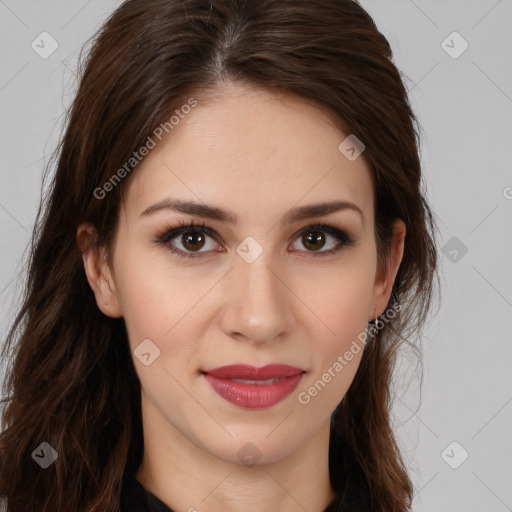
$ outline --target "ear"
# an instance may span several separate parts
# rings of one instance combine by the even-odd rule
[[[77,232],[77,243],[82,255],[85,271],[89,284],[95,295],[96,301],[99,309],[106,315],[113,318],[120,318],[122,314],[117,295],[112,271],[108,265],[105,248],[97,246],[97,233],[93,224],[87,222],[79,225]]]
[[[405,237],[406,235],[406,226],[402,219],[396,219],[393,224],[393,231],[391,243],[388,256],[382,269],[378,264],[374,286],[373,297],[373,309],[371,318],[368,320],[373,320],[383,313],[390,299],[395,279],[401,262],[403,257]]]

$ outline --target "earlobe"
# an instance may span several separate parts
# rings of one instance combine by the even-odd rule
[[[395,219],[393,226],[393,235],[385,268],[378,269],[374,285],[374,296],[372,316],[369,320],[373,320],[382,314],[388,303],[391,296],[395,279],[403,257],[405,244],[406,226],[402,219]]]
[[[96,244],[97,236],[95,227],[90,223],[83,223],[78,227],[77,234],[77,243],[79,248],[82,253],[82,257],[84,268],[88,282],[95,296],[98,307],[105,315],[114,318],[118,318],[122,316],[112,272],[108,263],[105,248],[100,247]]]

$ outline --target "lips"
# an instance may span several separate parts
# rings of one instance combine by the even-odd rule
[[[281,364],[273,364],[258,368],[248,365],[229,365],[203,371],[203,376],[217,394],[232,404],[249,409],[270,407],[283,400],[293,392],[305,373],[303,369]]]
[[[204,370],[205,373],[221,379],[241,379],[259,381],[270,379],[294,376],[304,371],[298,368],[287,365],[279,364],[272,364],[261,367],[255,367],[248,365],[229,365],[207,370]]]

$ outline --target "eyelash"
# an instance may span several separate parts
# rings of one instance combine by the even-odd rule
[[[333,236],[338,239],[340,243],[334,248],[329,250],[320,252],[316,254],[312,251],[305,251],[312,254],[306,257],[319,257],[333,254],[339,252],[343,247],[347,247],[352,245],[356,242],[344,232],[328,222],[309,226],[298,233],[296,238],[313,231],[325,232]],[[218,236],[214,230],[205,225],[205,223],[197,223],[194,221],[187,223],[181,220],[178,227],[172,226],[168,227],[160,234],[155,238],[154,243],[161,245],[168,245],[170,241],[178,236],[188,232],[201,232],[213,238],[218,242]],[[193,258],[201,257],[202,252],[188,253],[176,248],[168,247],[168,249],[171,253],[176,254],[180,257]]]

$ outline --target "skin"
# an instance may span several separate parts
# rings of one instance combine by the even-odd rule
[[[105,251],[90,244],[96,233],[90,222],[80,225],[77,235],[87,276],[101,312],[112,317],[124,317],[132,351],[146,338],[160,348],[160,355],[147,367],[134,355],[134,364],[141,383],[145,453],[136,477],[143,485],[175,511],[259,512],[266,510],[321,512],[335,496],[328,479],[329,417],[350,386],[362,357],[362,349],[307,405],[298,402],[298,393],[307,391],[367,327],[367,323],[385,310],[403,253],[405,224],[397,219],[390,253],[384,268],[377,265],[371,172],[364,155],[350,162],[337,148],[346,137],[322,112],[298,99],[224,83],[215,100],[199,104],[140,164],[126,184],[113,251],[113,269],[106,262]],[[307,370],[297,389],[281,403],[256,411],[232,405],[215,393],[199,370],[237,363],[261,366],[271,363],[287,364]],[[205,245],[184,245],[181,234],[166,246],[154,243],[155,236],[193,216],[166,209],[141,217],[146,208],[170,196],[216,206],[237,214],[238,224],[200,218],[219,235],[219,241],[205,234]],[[362,210],[364,218],[350,209],[281,226],[279,221],[292,207],[341,199],[353,202]],[[328,220],[356,240],[333,255],[313,255],[337,246],[338,240],[326,232],[316,252],[304,243],[303,229]],[[254,238],[264,251],[253,263],[247,263],[235,250],[248,235]],[[244,465],[236,453],[250,441],[261,456],[254,466]],[[168,252],[172,244],[183,251],[203,253],[198,258],[186,258]]]

